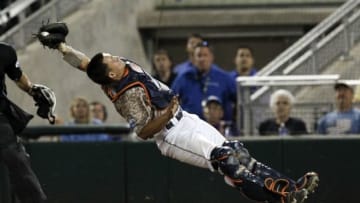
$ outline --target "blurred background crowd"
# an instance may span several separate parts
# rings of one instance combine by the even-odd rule
[[[196,114],[216,128],[226,137],[247,136],[291,136],[317,134],[335,135],[360,133],[360,112],[356,106],[360,96],[360,92],[358,80],[360,76],[358,46],[360,17],[358,17],[359,6],[357,1],[332,0],[324,1],[320,0],[284,1],[279,0],[257,1],[240,1],[232,0],[224,1],[176,0],[126,1],[74,0],[5,0],[0,2],[0,40],[10,43],[17,48],[21,65],[31,77],[53,88],[58,98],[57,125],[92,125],[115,124],[125,122],[117,114],[108,99],[93,89],[100,88],[89,82],[85,76],[68,67],[54,53],[49,56],[38,43],[33,43],[32,35],[41,24],[47,21],[64,21],[70,26],[68,40],[73,46],[91,56],[100,51],[104,51],[123,56],[136,61],[155,78],[166,84],[178,95],[182,108],[188,112]],[[95,135],[66,135],[57,137],[55,141],[120,141],[116,136],[105,134]],[[28,99],[10,90],[9,95],[22,106],[34,111]],[[244,85],[243,81],[249,78],[259,78],[266,77],[267,84],[260,82],[254,85]],[[305,79],[308,75],[320,77],[310,82]],[[31,124],[35,125],[44,124],[43,121],[35,119]],[[282,76],[276,79],[269,76]],[[295,85],[291,82],[300,81]],[[300,76],[305,80],[299,80]]]

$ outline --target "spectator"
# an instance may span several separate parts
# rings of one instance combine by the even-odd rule
[[[234,80],[224,71],[216,67],[213,63],[214,58],[212,50],[206,41],[204,41],[196,46],[194,54],[194,62],[195,68],[187,70],[176,78],[172,87],[175,93],[179,94],[180,101],[183,108],[187,111],[198,115],[199,117],[204,118],[201,103],[201,101],[211,95],[217,96],[223,102],[224,112],[224,120],[229,121],[233,120],[233,105],[236,99],[236,88]]]
[[[219,131],[222,135],[227,136],[233,136],[237,135],[235,130],[231,122],[227,122],[223,120],[224,112],[222,104],[222,101],[216,96],[211,95],[205,100],[203,100],[202,104],[203,108],[203,112],[205,120],[206,121]]]
[[[254,61],[253,52],[251,48],[246,46],[242,46],[238,47],[236,55],[234,61],[236,68],[235,66],[235,70],[230,72],[231,78],[232,76],[235,80],[238,76],[254,76],[257,72],[255,67],[254,69]]]
[[[300,135],[307,134],[306,124],[301,120],[297,118],[290,117],[291,110],[295,100],[294,96],[287,90],[281,89],[276,91],[271,95],[270,100],[270,107],[275,114],[275,118],[271,118],[264,121],[260,123],[259,128],[259,134],[262,135]]]
[[[236,55],[234,59],[235,69],[229,73],[236,83],[236,78],[240,76],[252,76],[256,75],[257,72],[254,66],[255,61],[253,55],[253,51],[250,47],[241,45],[237,48]],[[240,112],[240,117],[238,118],[241,126],[240,127],[242,130],[243,126],[243,119],[244,121],[243,114],[244,110],[242,108],[238,108],[240,109],[235,110]],[[257,87],[253,86],[255,87],[250,87],[250,93],[256,92],[257,88]],[[235,107],[240,107],[238,106],[237,106]]]
[[[105,105],[97,101],[94,101],[90,103],[90,107],[91,115],[92,117],[99,120],[103,123],[105,123],[108,115],[107,110]]]
[[[173,63],[172,65],[172,60],[167,51],[163,49],[159,49],[161,50],[156,51],[153,57],[153,66],[155,71],[154,78],[162,82],[168,86],[171,86],[173,82],[176,77],[176,72],[175,74],[172,70]]]
[[[194,33],[188,37],[186,47],[186,51],[188,55],[188,59],[185,61],[175,66],[174,71],[174,72],[178,74],[178,75],[184,72],[189,69],[191,69],[193,68],[194,58],[193,56],[194,50],[197,44],[201,43],[203,40],[202,36],[200,34]]]
[[[353,88],[345,83],[338,83],[334,86],[335,92],[336,110],[327,114],[319,120],[318,124],[318,128],[317,130],[319,134],[331,134],[335,135],[340,134],[360,134],[360,112],[358,109],[354,108],[352,103],[354,95],[354,91]]]
[[[108,117],[108,114],[106,106],[102,103],[97,101],[94,101],[90,103],[90,109],[91,115],[94,119],[98,119],[99,120],[103,123],[105,123]],[[121,135],[116,134],[112,134],[108,136],[110,136],[112,141],[120,141],[122,140]]]
[[[89,104],[86,99],[81,97],[76,97],[78,98],[75,98],[71,105],[70,109],[70,113],[73,120],[64,124],[67,125],[71,126],[78,125],[101,125],[102,123],[100,120],[91,118],[90,115],[90,109]],[[88,133],[90,134],[75,134],[61,135],[60,137],[60,141],[67,142],[72,142],[93,141],[110,141],[111,139],[109,135],[101,133],[96,134],[92,134]]]

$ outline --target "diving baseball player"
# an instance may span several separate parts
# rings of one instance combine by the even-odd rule
[[[64,60],[72,66],[86,73],[91,80],[99,85],[113,103],[119,114],[127,120],[140,139],[154,138],[160,151],[164,155],[192,165],[216,171],[225,176],[225,181],[230,185],[240,190],[242,194],[253,200],[261,202],[284,203],[302,203],[306,198],[308,193],[314,191],[319,181],[318,175],[313,172],[307,173],[297,181],[288,178],[271,168],[259,162],[252,157],[242,143],[238,141],[228,141],[216,130],[197,116],[182,110],[176,97],[168,87],[150,76],[137,64],[131,60],[106,53],[98,53],[91,59],[65,43],[65,38],[68,33],[68,29],[65,23],[52,23],[41,27],[37,36],[43,45],[61,52]]]

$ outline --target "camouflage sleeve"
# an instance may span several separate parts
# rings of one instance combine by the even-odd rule
[[[115,103],[115,107],[119,112],[127,121],[132,129],[138,134],[147,123],[151,120],[153,116],[152,109],[147,100],[146,94],[143,88],[139,87],[135,87],[128,90],[122,95],[119,98]]]

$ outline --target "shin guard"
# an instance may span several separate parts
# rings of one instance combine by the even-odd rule
[[[231,148],[235,151],[236,155],[236,156],[241,164],[247,167],[247,169],[253,173],[254,175],[258,176],[264,180],[268,178],[270,178],[274,180],[281,179],[285,180],[288,182],[289,186],[288,185],[288,190],[296,190],[296,182],[293,180],[289,178],[272,168],[260,162],[259,162],[250,155],[248,151],[239,140],[233,140],[231,141],[226,141],[223,145]]]
[[[213,150],[211,154],[211,161],[213,164],[213,166],[217,166],[219,172],[224,174],[226,182],[240,190],[245,196],[252,200],[267,202],[281,202],[281,200],[285,195],[281,193],[273,192],[266,187],[264,180],[250,172],[244,165],[241,165],[238,159],[235,154],[235,151],[229,147],[224,146],[222,147],[218,147]]]

